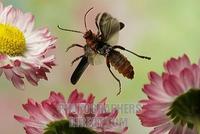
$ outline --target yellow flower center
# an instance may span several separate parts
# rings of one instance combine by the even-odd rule
[[[23,55],[24,51],[25,53],[26,47],[26,43],[24,35],[18,28],[7,24],[0,24],[0,54],[5,54],[11,56],[19,56]]]

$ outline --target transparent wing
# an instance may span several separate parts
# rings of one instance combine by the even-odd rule
[[[102,55],[96,54],[88,57],[88,62],[92,65],[98,65],[102,63],[103,63],[104,57]]]
[[[96,19],[98,19],[99,26],[101,33],[102,37],[102,41],[109,43],[116,44],[118,41],[118,32],[120,31],[120,27],[121,25],[119,21],[115,18],[113,18],[110,14],[106,13],[102,13],[101,15],[98,14]]]
[[[111,45],[116,45],[118,43],[119,37],[119,32],[117,32],[113,34],[108,40],[108,41],[105,42]]]
[[[104,58],[104,57],[100,55],[93,50],[89,47],[86,47],[85,50],[85,54],[88,58],[88,62],[92,65],[97,65],[101,64]]]

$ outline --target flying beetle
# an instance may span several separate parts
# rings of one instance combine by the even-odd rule
[[[124,23],[120,22],[115,18],[114,18],[109,14],[105,12],[103,13],[98,13],[95,19],[95,23],[97,28],[97,32],[96,34],[87,28],[86,20],[87,14],[94,8],[92,7],[85,13],[84,18],[84,22],[86,31],[85,33],[80,31],[68,29],[61,28],[58,24],[58,28],[65,31],[74,32],[83,34],[83,38],[86,40],[86,44],[84,46],[77,44],[73,44],[66,49],[66,51],[74,47],[78,47],[83,49],[84,50],[84,54],[76,58],[72,61],[72,66],[76,61],[80,60],[79,64],[78,65],[73,73],[71,77],[71,82],[72,84],[76,84],[85,70],[90,64],[93,65],[95,57],[98,55],[104,56],[106,59],[106,64],[109,70],[112,75],[118,82],[119,86],[119,90],[117,94],[118,96],[121,92],[121,83],[120,81],[111,70],[111,65],[120,73],[125,77],[129,79],[133,79],[134,77],[134,72],[133,67],[126,57],[120,53],[117,49],[121,50],[126,51],[140,58],[146,59],[150,60],[152,58],[149,57],[140,55],[125,48],[123,46],[117,45],[118,39],[119,31],[123,29],[125,27]]]

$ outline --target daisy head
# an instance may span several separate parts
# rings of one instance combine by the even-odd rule
[[[47,80],[46,72],[50,72],[50,68],[55,65],[54,62],[54,55],[48,54],[49,50],[55,48],[56,38],[50,34],[47,28],[34,29],[34,16],[29,13],[24,13],[20,10],[15,8],[12,6],[3,7],[2,1],[0,4],[0,41],[1,39],[0,46],[0,77],[4,73],[6,77],[9,81],[12,81],[13,85],[17,88],[23,88],[25,78],[33,85],[37,85],[39,80],[43,79]]]
[[[24,129],[25,129],[27,134],[59,134],[63,133],[69,134],[67,133],[80,134],[123,134],[127,131],[127,127],[125,127],[116,122],[115,118],[116,119],[118,112],[116,109],[112,109],[111,112],[107,111],[105,107],[106,103],[106,98],[102,99],[98,104],[99,105],[94,105],[94,101],[95,97],[91,94],[85,99],[83,93],[74,90],[71,94],[68,99],[65,99],[64,96],[60,93],[51,92],[49,98],[45,100],[40,103],[38,103],[31,99],[29,99],[27,103],[22,106],[29,114],[29,118],[18,116],[14,116],[16,120],[17,120],[25,125]]]
[[[183,55],[182,57],[177,58],[172,58],[164,64],[165,70],[161,76],[155,72],[150,72],[149,75],[150,84],[146,84],[143,89],[144,93],[149,97],[145,100],[140,100],[143,106],[141,111],[137,114],[141,121],[143,126],[150,127],[154,127],[150,134],[162,134],[166,133],[173,134],[200,134],[200,63],[195,64],[191,64],[191,63],[187,55]]]

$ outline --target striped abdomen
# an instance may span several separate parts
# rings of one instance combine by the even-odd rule
[[[123,76],[129,78],[129,79],[133,79],[134,75],[133,67],[125,56],[123,56],[120,52],[114,50],[110,51],[110,52],[108,56],[108,59],[112,66],[117,70],[118,70],[119,73],[123,74]]]

